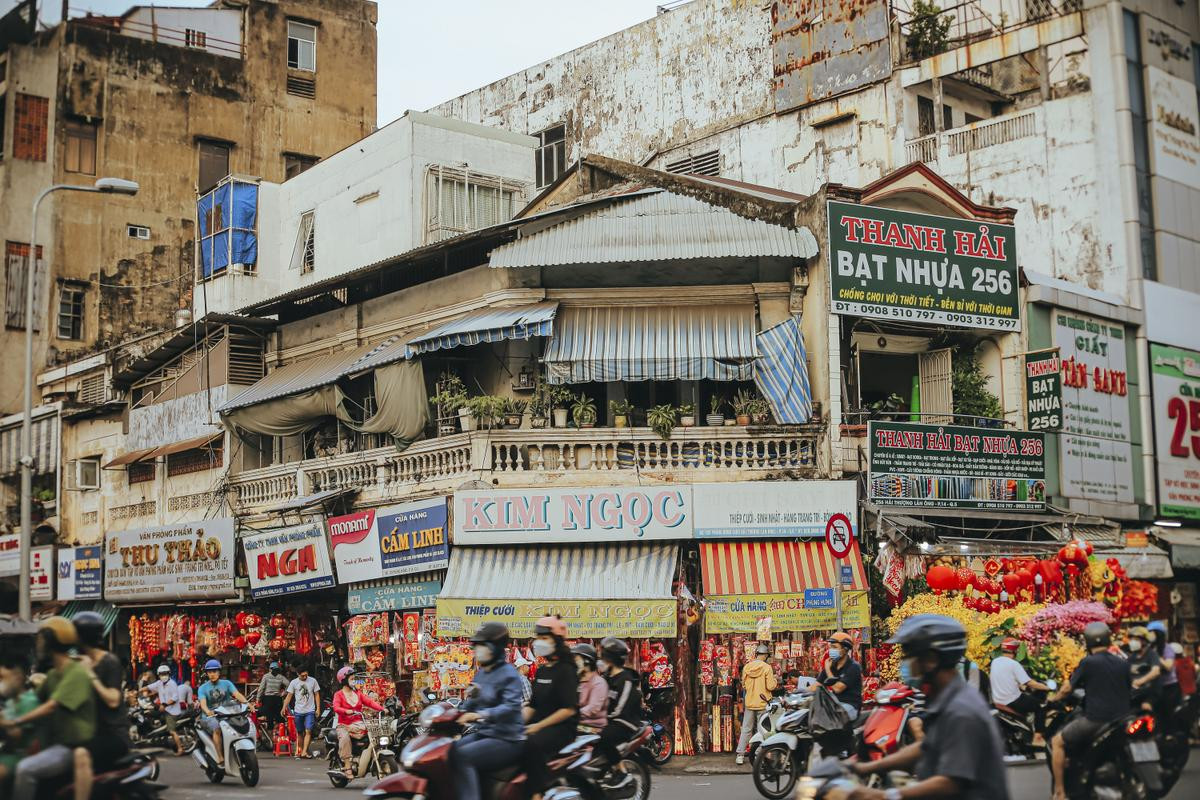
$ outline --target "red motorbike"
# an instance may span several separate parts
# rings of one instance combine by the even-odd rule
[[[463,712],[447,703],[439,703],[427,707],[420,713],[418,728],[427,731],[408,742],[401,754],[401,769],[366,789],[363,794],[369,798],[404,798],[408,800],[452,800],[455,796],[451,763],[451,747],[463,729],[458,720]],[[548,770],[557,786],[546,793],[547,800],[647,800],[650,788],[649,769],[640,761],[625,757],[621,765],[631,777],[616,790],[607,790],[599,780],[602,771],[595,766],[596,756],[592,748],[598,736],[586,735],[578,738],[549,761]],[[486,800],[526,800],[526,777],[518,763],[492,773],[481,775],[482,796]],[[638,752],[649,740],[654,731],[647,727],[620,748],[623,757]]]
[[[862,728],[859,752],[859,759],[874,761],[897,751],[914,740],[909,724],[915,711],[923,707],[924,697],[920,692],[902,683],[889,682],[875,692],[875,709],[869,715]]]

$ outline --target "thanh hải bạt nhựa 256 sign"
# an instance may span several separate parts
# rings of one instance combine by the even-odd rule
[[[1014,331],[1020,329],[1014,226],[994,222],[945,217],[832,201],[828,203],[829,267],[833,312],[839,314],[986,329]]]

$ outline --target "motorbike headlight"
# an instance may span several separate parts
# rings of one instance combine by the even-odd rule
[[[390,738],[386,736],[382,736],[378,738],[378,743],[380,747],[387,747],[390,743]]]

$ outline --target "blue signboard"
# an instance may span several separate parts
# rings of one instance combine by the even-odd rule
[[[805,603],[805,608],[835,608],[835,593],[833,588],[818,588],[816,589],[805,589],[804,593]]]
[[[843,563],[840,567],[841,584],[844,586],[853,584],[853,575],[852,566]]]
[[[367,509],[327,520],[339,582],[349,584],[445,568],[449,559],[449,546],[447,529],[447,507],[444,497],[372,509]]]
[[[90,545],[76,547],[60,548],[57,553],[58,601],[102,599],[103,564],[103,545]]]
[[[399,611],[420,609],[434,606],[442,585],[440,580],[424,581],[366,588],[351,588],[348,593],[348,609],[351,614],[373,613],[385,611]]]

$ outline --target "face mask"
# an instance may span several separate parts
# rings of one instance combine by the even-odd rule
[[[539,657],[546,658],[553,654],[555,647],[554,643],[543,639],[535,639],[532,644],[532,648],[535,655]]]
[[[597,660],[597,670],[603,674],[608,672],[610,668],[610,663],[602,659]]]
[[[840,649],[836,648],[830,648],[828,652],[829,653],[829,657],[832,661],[836,661],[840,659],[842,655]]]
[[[1137,640],[1133,640],[1129,642],[1128,648],[1132,652],[1137,652],[1142,649],[1142,645],[1141,641]]]
[[[474,648],[474,655],[477,662],[482,665],[490,664],[493,659],[493,655],[491,647],[484,645],[476,645]]]
[[[899,681],[904,684],[911,686],[913,683],[913,677],[910,659],[904,659],[899,662],[898,673]]]
[[[277,675],[280,673],[279,672],[278,668],[272,668],[270,671],[272,675]]]

